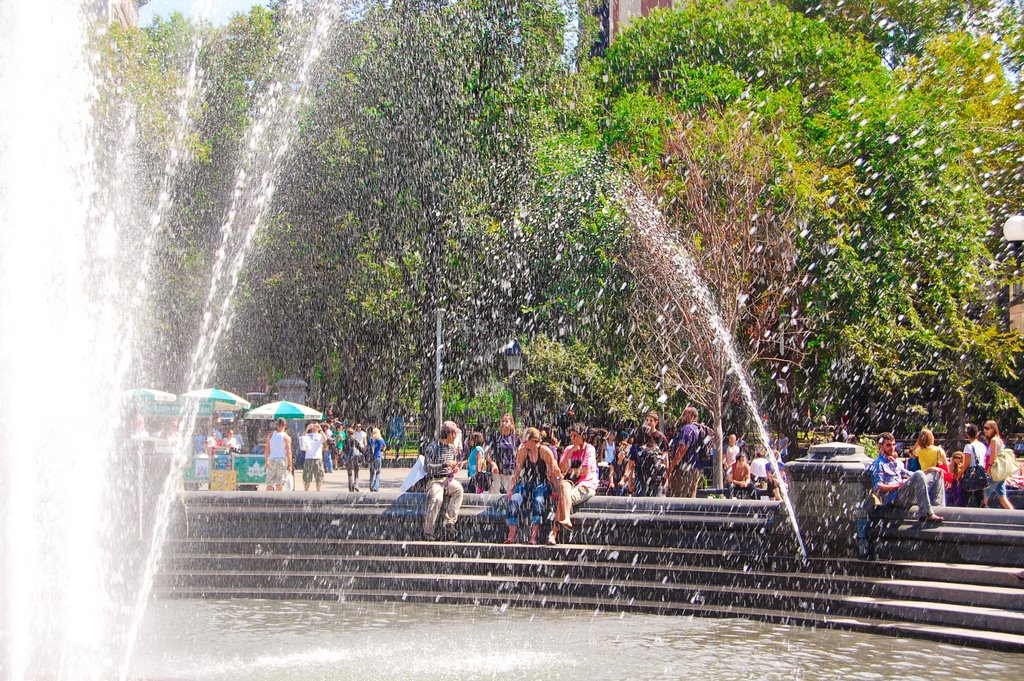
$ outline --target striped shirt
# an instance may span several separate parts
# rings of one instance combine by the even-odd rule
[[[425,455],[425,465],[427,474],[431,479],[435,479],[447,477],[450,472],[449,464],[455,460],[455,451],[453,446],[439,443],[434,443],[427,448]]]

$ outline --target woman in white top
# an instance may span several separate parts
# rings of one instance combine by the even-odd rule
[[[988,443],[986,469],[990,472],[992,464],[1005,445],[1001,438],[998,425],[994,420],[988,420],[983,427]],[[985,491],[985,498],[983,502],[984,507],[990,506],[992,501],[996,500],[1004,509],[1013,510],[1013,506],[1006,495],[1006,480],[999,481],[991,480],[989,487]]]

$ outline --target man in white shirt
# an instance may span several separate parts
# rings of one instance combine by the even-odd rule
[[[365,452],[367,448],[367,444],[368,440],[367,435],[361,423],[357,423],[353,435],[356,441],[360,443],[360,449]]]
[[[755,454],[755,458],[750,462],[751,473],[755,481],[764,480],[768,478],[768,462],[763,451],[758,450]]]

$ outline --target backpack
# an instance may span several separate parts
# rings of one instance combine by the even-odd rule
[[[967,492],[978,492],[988,487],[989,481],[985,470],[983,466],[976,465],[968,468],[965,472],[960,483],[961,489]]]
[[[1017,461],[1015,453],[1012,449],[1007,448],[1003,448],[996,456],[990,467],[989,472],[994,481],[1000,482],[1016,475],[1019,471],[1020,465]]]
[[[712,456],[715,433],[710,427],[703,423],[699,422],[695,424],[698,429],[699,435],[693,446],[693,450],[692,454],[688,454],[694,461],[705,462],[711,460]]]
[[[658,489],[664,483],[666,468],[661,459],[661,451],[657,446],[652,447],[642,447],[637,453],[637,477],[644,489]]]

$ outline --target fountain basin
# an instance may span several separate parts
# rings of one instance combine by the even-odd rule
[[[800,559],[778,504],[755,501],[598,498],[573,517],[579,530],[570,543],[556,547],[500,544],[504,526],[499,497],[467,494],[460,521],[463,534],[459,542],[419,542],[423,495],[262,493],[192,493],[184,495],[156,591],[161,598],[210,599],[237,598],[376,602],[390,601],[576,609],[667,615],[725,616],[940,640],[1024,652],[1024,589],[1012,566],[930,562],[916,547],[892,545],[891,560],[865,561],[845,556]],[[1009,533],[1022,530],[994,511],[984,517]],[[978,519],[969,513],[962,530]]]

